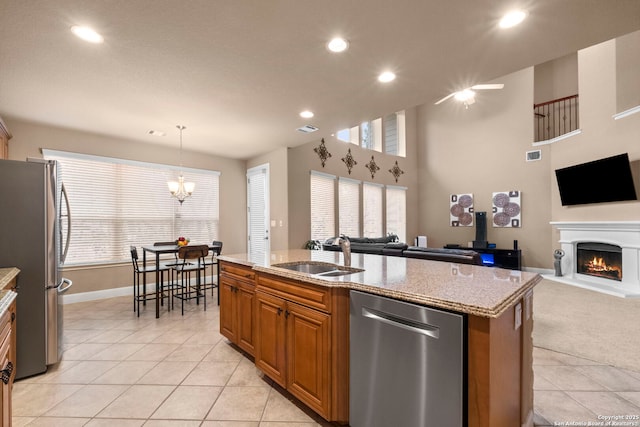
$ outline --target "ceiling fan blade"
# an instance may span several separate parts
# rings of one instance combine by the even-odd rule
[[[504,84],[478,84],[480,85],[475,85],[471,87],[471,89],[476,90],[498,89],[502,89],[504,86]]]
[[[454,96],[456,93],[454,92],[441,99],[434,104],[434,105],[438,105],[448,99]]]

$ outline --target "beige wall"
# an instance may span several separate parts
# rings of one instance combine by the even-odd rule
[[[419,208],[420,230],[427,235],[429,247],[441,247],[448,242],[465,246],[475,238],[475,227],[453,227],[449,225],[450,194],[473,193],[475,211],[487,211],[487,239],[499,248],[512,248],[516,239],[523,254],[523,265],[530,267],[550,267],[550,236],[548,223],[550,219],[549,198],[551,172],[549,166],[548,149],[542,147],[542,159],[534,162],[525,162],[525,152],[533,149],[532,107],[533,103],[533,67],[496,79],[494,83],[505,83],[503,90],[477,92],[476,103],[467,108],[452,100],[439,105],[425,104],[418,111],[419,169]],[[492,193],[519,189],[522,193],[522,228],[494,228],[491,223]]]
[[[616,76],[617,112],[622,112],[626,110],[640,105],[640,79],[638,76],[638,70],[640,70],[640,31],[635,32],[616,39]]]
[[[269,165],[269,193],[270,218],[272,222],[275,221],[275,226],[270,226],[271,250],[280,250],[288,248],[289,224],[288,199],[288,179],[287,148],[283,147],[274,151],[251,159],[247,161],[247,167],[248,169],[265,164]]]
[[[10,141],[9,152],[10,159],[23,160],[29,157],[42,157],[40,150],[43,148],[165,164],[177,164],[177,150],[172,148],[136,142],[12,119],[5,116],[5,121],[14,136]],[[189,167],[220,171],[220,223],[221,223],[219,240],[224,241],[224,253],[244,252],[246,248],[246,162],[193,152],[183,151],[183,165]],[[130,286],[132,282],[131,265],[127,264],[119,266],[108,266],[88,267],[64,270],[65,276],[73,280],[75,284],[68,293],[76,293]]]
[[[449,227],[448,196],[455,193],[474,193],[476,210],[491,212],[491,192],[515,189],[522,191],[522,229],[504,229],[488,227],[488,240],[500,247],[511,248],[516,238],[522,251],[524,267],[553,268],[552,251],[558,247],[558,233],[549,225],[549,221],[611,221],[640,219],[640,201],[634,201],[565,207],[561,205],[554,173],[555,169],[627,152],[636,171],[640,163],[640,113],[614,121],[612,115],[619,111],[620,74],[629,76],[629,69],[619,70],[629,54],[628,44],[624,49],[616,48],[616,39],[582,50],[577,55],[581,134],[541,147],[532,147],[531,110],[534,96],[564,96],[563,90],[552,85],[538,92],[538,79],[542,76],[571,75],[571,55],[535,72],[536,90],[532,67],[495,80],[506,84],[500,92],[478,94],[478,102],[466,109],[452,102],[436,106],[426,104],[418,108],[419,172],[419,209],[420,227],[429,237],[429,246],[440,246],[446,243],[464,244],[474,239],[475,228]],[[525,152],[536,148],[542,149],[542,161],[524,162]],[[626,108],[634,107],[625,95]],[[570,78],[562,79],[563,84],[571,85]],[[636,175],[636,189],[640,192],[640,182]]]
[[[551,146],[551,162],[552,170],[622,153],[628,153],[632,163],[640,162],[640,114],[635,114],[615,121],[612,117],[617,111],[616,88],[616,41],[612,40],[583,50],[578,53],[580,94],[580,126],[582,134],[556,143]],[[552,183],[551,206],[552,220],[560,221],[640,220],[640,201],[633,201],[562,207],[555,179]],[[636,191],[640,190],[640,184],[636,177]],[[559,236],[554,232],[554,244]]]
[[[311,170],[358,180],[388,185],[407,186],[407,239],[412,243],[413,239],[418,232],[417,203],[418,198],[417,187],[418,177],[417,173],[416,116],[416,110],[412,108],[405,110],[407,151],[404,158],[361,148],[355,145],[339,141],[330,136],[324,137],[326,148],[332,155],[323,168],[318,155],[313,151],[320,143],[321,136],[317,141],[293,148],[288,149],[288,162],[289,176],[288,180],[289,204],[289,248],[301,248],[310,238],[310,196],[309,191]],[[357,163],[349,175],[345,163],[341,160],[347,153],[349,148]],[[372,154],[379,169],[373,179],[365,166],[371,159]],[[389,171],[394,165],[397,159],[399,167],[405,172],[399,178],[397,183]]]
[[[563,57],[552,60],[534,67],[534,103],[537,104],[573,95],[578,94],[578,69],[577,52]]]

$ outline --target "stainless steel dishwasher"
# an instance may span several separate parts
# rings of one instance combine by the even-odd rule
[[[356,291],[351,291],[350,314],[350,427],[461,427],[466,424],[465,357],[465,319],[463,315],[457,314]]]

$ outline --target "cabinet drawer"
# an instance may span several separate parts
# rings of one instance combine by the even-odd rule
[[[221,275],[224,275],[229,277],[247,281],[255,281],[255,271],[249,267],[245,267],[231,264],[221,261],[220,267],[220,271]]]
[[[258,288],[263,291],[282,298],[299,303],[306,306],[331,313],[331,293],[329,288],[322,287],[295,281],[291,281],[278,277],[260,274],[258,277]]]

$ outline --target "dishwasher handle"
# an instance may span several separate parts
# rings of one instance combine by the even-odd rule
[[[432,338],[438,339],[440,328],[436,326],[396,316],[389,313],[385,313],[368,307],[362,307],[362,316],[372,319],[416,333],[428,336]]]

